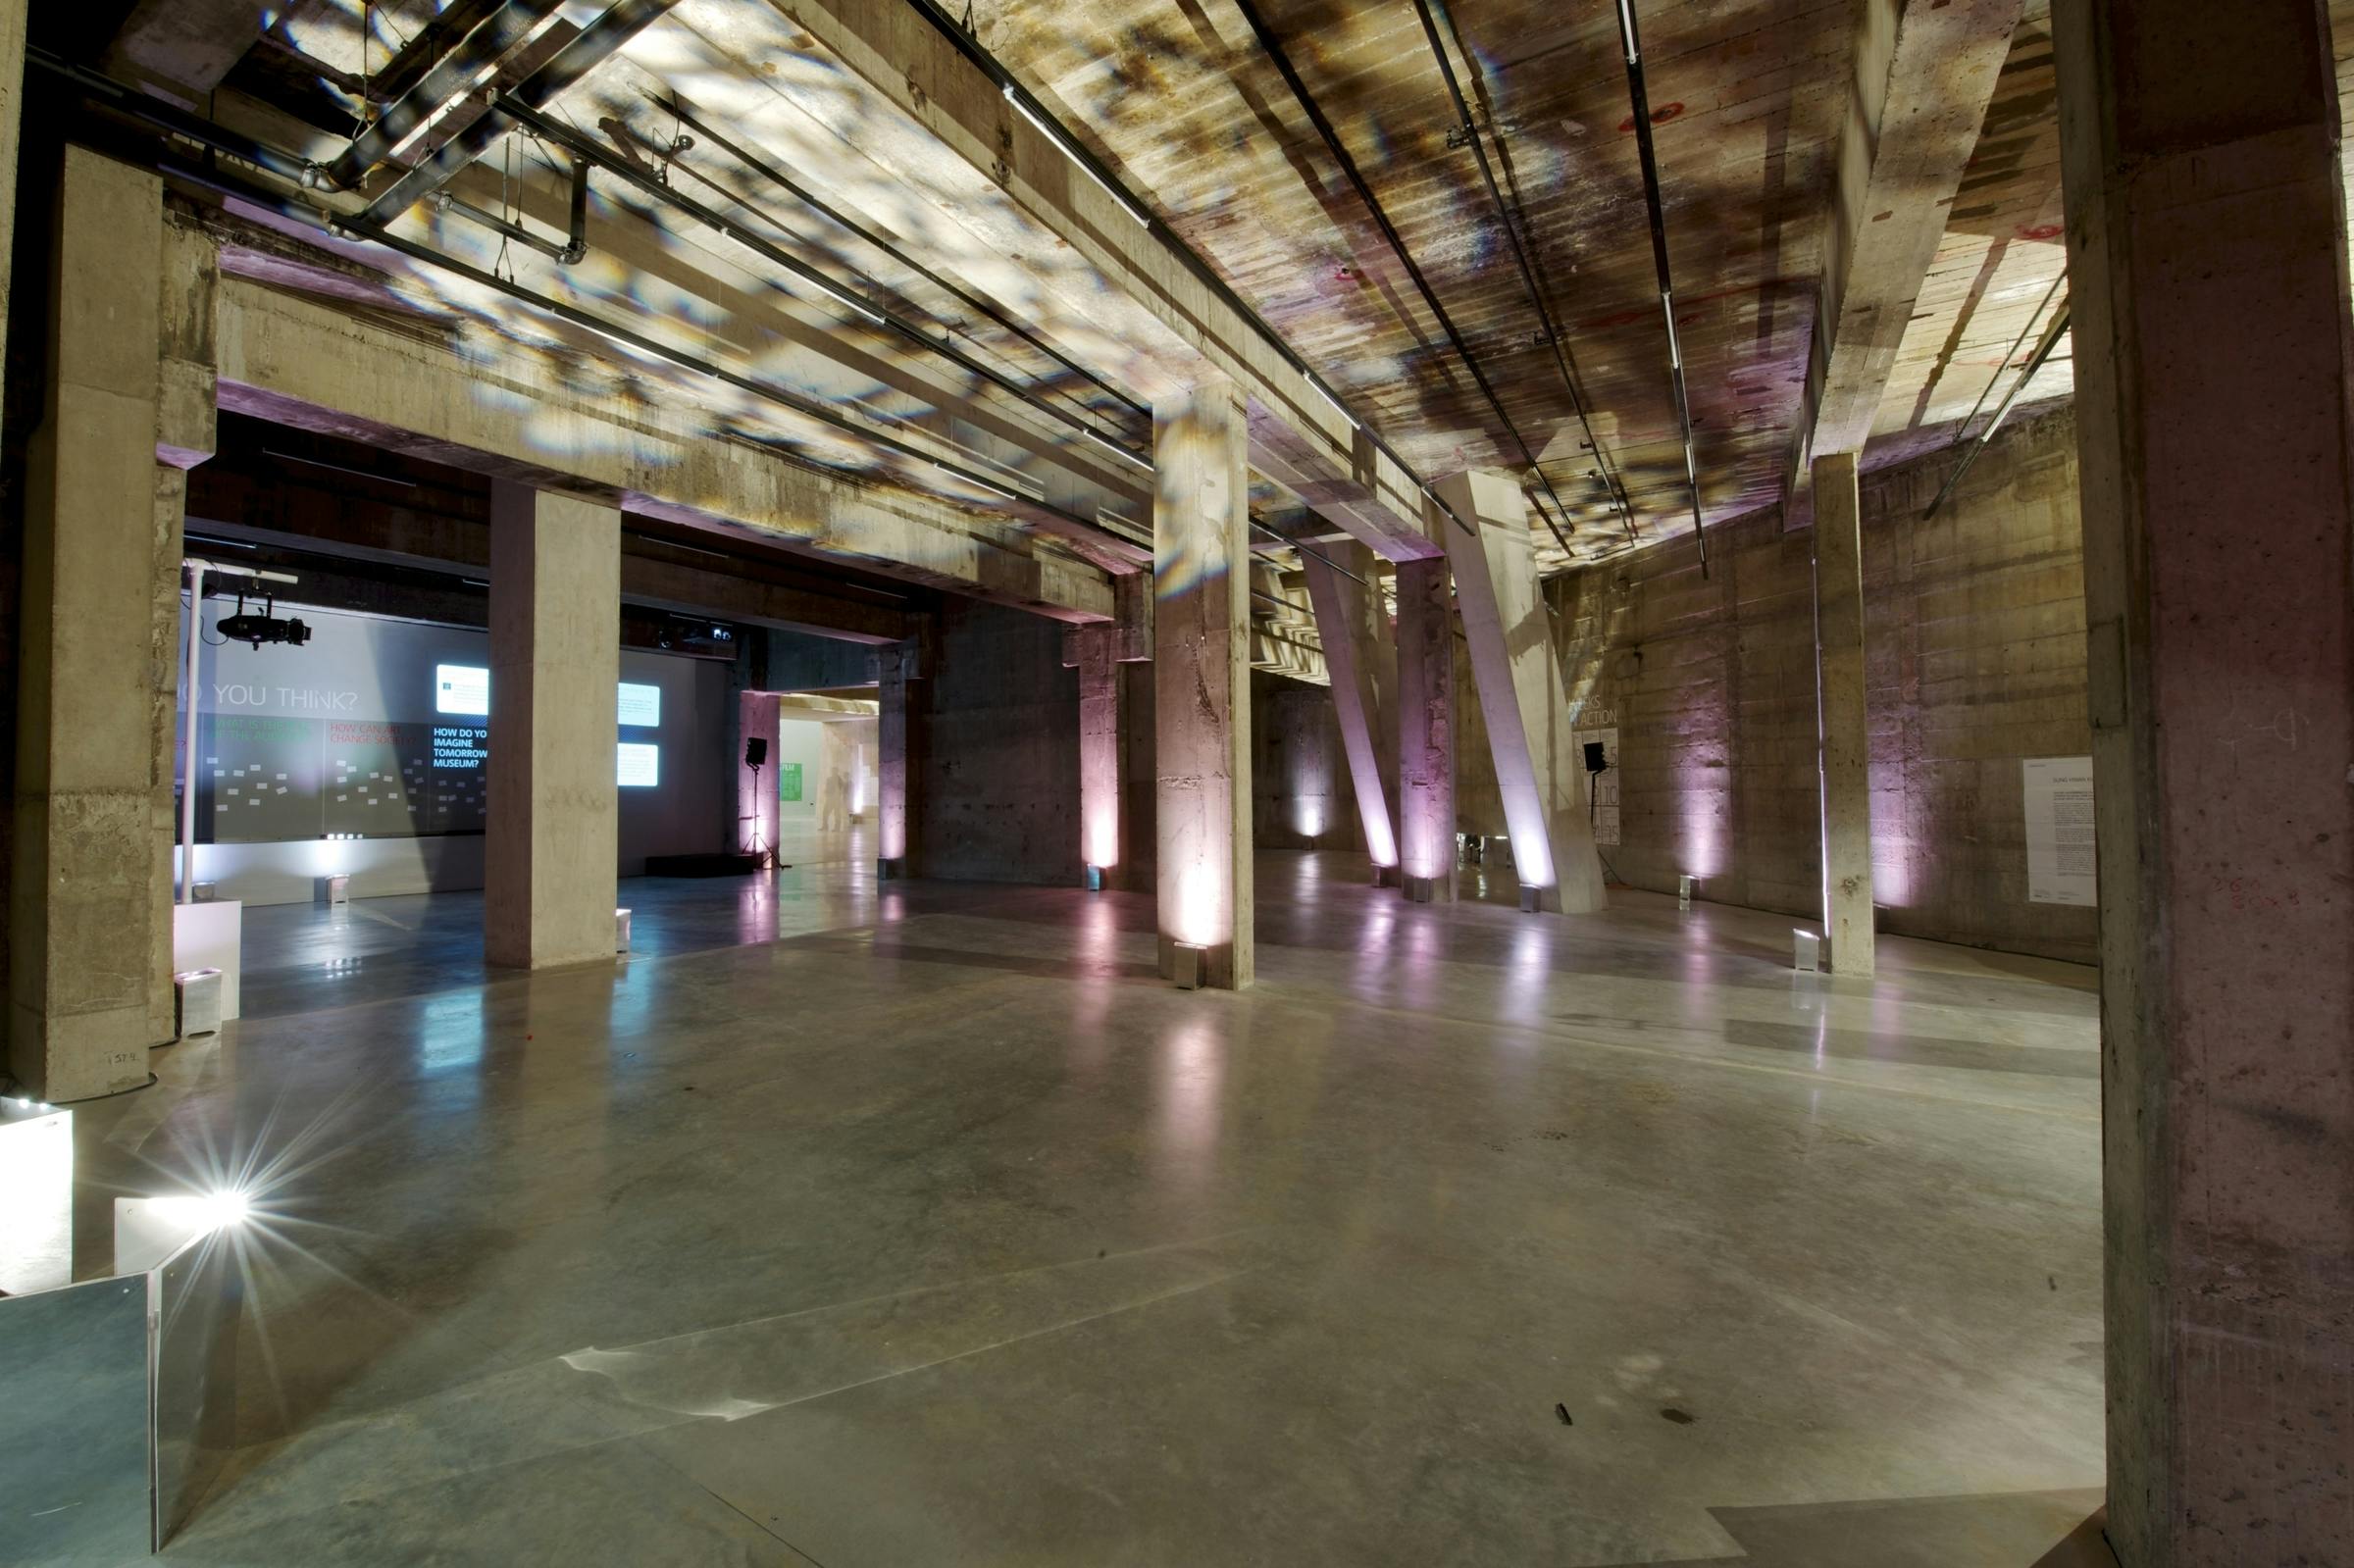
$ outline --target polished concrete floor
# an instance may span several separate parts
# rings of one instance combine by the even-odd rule
[[[2097,1062],[2092,976],[2066,966],[1890,939],[1870,985],[1791,973],[1786,920],[1623,891],[1601,917],[1536,917],[1483,903],[1416,908],[1362,885],[1346,858],[1261,855],[1258,986],[1244,995],[1174,991],[1153,977],[1151,900],[1071,890],[873,882],[854,857],[748,881],[625,884],[638,949],[617,967],[485,978],[468,894],[257,913],[248,928],[247,1018],[219,1037],[156,1052],[157,1087],[82,1109],[80,1170],[89,1200],[251,1170],[269,1216],[245,1235],[254,1299],[231,1472],[164,1558],[181,1564],[1529,1564],[1748,1563],[1782,1568],[2018,1568],[2102,1560],[2087,1521],[2101,1477]]]

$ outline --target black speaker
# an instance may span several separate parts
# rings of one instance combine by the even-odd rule
[[[765,738],[756,736],[745,740],[744,763],[749,768],[758,769],[765,764],[769,744]]]
[[[1583,748],[1585,767],[1588,772],[1597,774],[1608,770],[1609,766],[1604,742],[1583,742]]]

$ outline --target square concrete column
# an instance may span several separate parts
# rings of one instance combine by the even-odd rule
[[[877,799],[877,879],[892,880],[908,877],[911,851],[910,783],[911,779],[910,752],[913,734],[910,717],[911,684],[921,677],[918,647],[911,641],[882,648],[878,653]]]
[[[2110,1539],[2124,1568],[2354,1562],[2354,363],[2337,99],[2326,9],[2310,0],[2057,0],[2053,12],[2069,242],[2101,917]]]
[[[1545,911],[1593,912],[1606,907],[1604,880],[1586,812],[1582,761],[1573,738],[1561,668],[1532,563],[1524,495],[1508,476],[1485,471],[1457,474],[1439,481],[1433,490],[1472,531],[1438,513],[1434,523],[1449,551],[1471,671],[1492,751],[1523,901]]]
[[[764,865],[776,864],[781,820],[781,800],[777,784],[781,710],[779,693],[744,689],[738,696],[740,740],[733,764],[737,780],[735,820],[730,847],[738,853],[761,853]],[[756,739],[765,741],[763,763],[757,771],[744,763],[744,743]]]
[[[1123,752],[1125,736],[1123,682],[1117,655],[1118,628],[1105,626],[1081,628],[1068,638],[1078,673],[1080,742],[1079,776],[1082,859],[1092,885],[1114,886],[1127,864],[1126,837],[1121,804]]]
[[[1870,835],[1869,739],[1866,685],[1860,533],[1861,509],[1855,453],[1817,457],[1812,466],[1818,716],[1819,810],[1823,921],[1831,971],[1848,976],[1870,977],[1874,966],[1874,919]]]
[[[1201,980],[1206,986],[1241,989],[1254,976],[1247,453],[1248,434],[1242,398],[1232,382],[1215,379],[1154,405],[1156,892],[1161,972],[1175,974],[1177,944],[1202,947]]]
[[[149,1048],[171,1038],[173,782],[182,475],[162,467],[165,241],[161,184],[156,178],[75,146],[65,150],[56,222],[54,292],[43,414],[29,443],[23,528],[16,772],[10,923],[10,1067],[32,1093],[57,1102],[85,1098],[145,1084]]]
[[[620,514],[616,509],[499,481],[492,488],[489,622],[491,655],[486,894],[486,955],[493,965],[537,968],[614,958],[617,857],[616,776]]]
[[[1455,783],[1455,618],[1448,561],[1437,558],[1398,562],[1396,569],[1399,742],[1398,764],[1401,869],[1405,895],[1412,901],[1451,901],[1456,895],[1457,859]]]
[[[1397,881],[1399,858],[1395,813],[1396,732],[1393,726],[1391,689],[1395,660],[1387,614],[1377,590],[1375,556],[1363,543],[1351,539],[1302,547],[1302,560],[1363,834],[1378,885],[1387,885]]]

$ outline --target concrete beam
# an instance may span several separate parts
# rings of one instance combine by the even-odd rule
[[[2100,906],[2109,1539],[2124,1568],[2347,1562],[2354,1547],[2354,1081],[2347,1047],[2354,1021],[2354,314],[2350,316],[2340,120],[2328,10],[2310,0],[2057,0],[2053,13],[2072,298]]]
[[[1869,764],[1870,737],[1868,707],[1861,563],[1861,500],[1854,453],[1818,456],[1814,463],[1814,575],[1819,765],[1819,810],[1823,927],[1833,972],[1854,977],[1870,977],[1875,966]]]
[[[1507,476],[1486,471],[1454,475],[1436,483],[1434,491],[1476,529],[1475,535],[1450,526],[1445,529],[1473,679],[1492,752],[1517,878],[1526,898],[1545,911],[1593,912],[1606,907],[1605,885],[1584,800],[1585,782],[1547,607],[1536,586],[1523,494]]]
[[[615,509],[502,482],[493,488],[489,632],[491,687],[484,919],[486,960],[495,965],[532,969],[614,958],[618,814],[615,772],[616,733],[609,695],[618,680],[618,556],[620,515]]]
[[[1421,488],[1326,400],[1242,314],[1212,291],[1179,257],[1161,228],[1140,227],[1009,103],[996,84],[914,8],[896,0],[803,0],[791,15],[847,68],[998,186],[1025,217],[1073,250],[1158,326],[1157,357],[1182,367],[1187,381],[1212,376],[1233,380],[1248,410],[1251,463],[1306,498],[1382,556],[1400,561],[1443,554],[1424,526]],[[1146,388],[1155,396],[1178,391],[1171,385]]]
[[[1252,573],[1248,531],[1247,433],[1241,394],[1232,382],[1216,380],[1155,405],[1155,644],[1156,889],[1161,972],[1174,975],[1179,944],[1201,948],[1200,981],[1204,986],[1240,989],[1252,984],[1254,971],[1248,583]]]
[[[1850,94],[1837,156],[1835,190],[1796,468],[1821,455],[1860,452],[1868,435],[1919,290],[1946,228],[1948,211],[1977,141],[2023,0],[1860,0]]]
[[[1005,524],[995,524],[901,491],[861,485],[812,470],[714,430],[700,410],[603,399],[571,385],[558,365],[521,352],[488,365],[322,303],[286,295],[242,278],[221,278],[220,405],[272,421],[411,453],[433,461],[634,512],[733,531],[794,551],[1076,623],[1108,620],[1114,607],[1107,574]]]
[[[1399,860],[1395,815],[1396,733],[1391,691],[1396,659],[1386,611],[1374,583],[1372,551],[1355,542],[1303,553],[1302,561],[1366,844],[1380,885],[1395,881]]]
[[[286,8],[273,0],[138,0],[102,56],[101,68],[116,77],[134,80],[186,107],[199,107],[259,38],[266,25]]]

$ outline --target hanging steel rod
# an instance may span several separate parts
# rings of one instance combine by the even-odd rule
[[[1457,114],[1473,150],[1484,182],[1513,255],[1561,377],[1603,478],[1605,489],[1619,512],[1630,540],[1639,538],[1629,498],[1592,426],[1582,392],[1567,354],[1564,333],[1553,314],[1533,257],[1534,233],[1524,242],[1491,166],[1483,136],[1458,79],[1434,20],[1433,8],[1440,0],[1414,0],[1425,33]],[[1470,58],[1451,14],[1440,7],[1439,15],[1468,65]],[[1490,124],[1487,133],[1503,140]]]
[[[1664,218],[1634,0],[1617,0],[1617,10],[1647,207],[1656,272],[1669,351],[1671,387],[1682,434],[1683,454],[1702,577],[1708,577],[1708,560],[1702,505],[1698,484],[1694,433],[1683,363],[1675,325],[1672,280],[1665,234]]]
[[[1377,226],[1458,354],[1559,512],[1569,515],[1526,439],[1521,434],[1468,344],[1456,326],[1327,117],[1313,99],[1280,42],[1252,0],[1234,0],[1237,7],[1321,138],[1327,150]],[[1572,553],[1566,535],[1539,507],[1539,514],[1565,554]]]

